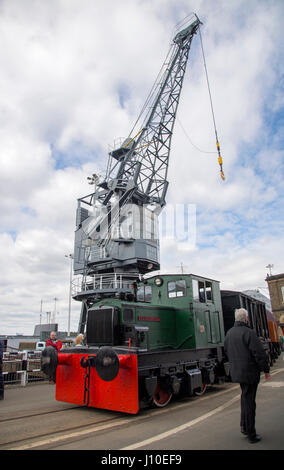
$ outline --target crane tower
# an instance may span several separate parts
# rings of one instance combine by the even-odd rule
[[[128,137],[109,153],[106,173],[102,182],[93,174],[94,191],[78,200],[76,220],[74,255],[74,272],[77,276],[77,287],[73,298],[82,301],[82,306],[79,331],[83,332],[88,305],[95,300],[103,297],[118,296],[131,299],[136,280],[143,274],[160,269],[159,252],[158,216],[165,204],[168,185],[167,176],[172,135],[178,106],[192,40],[202,23],[194,14],[174,36],[169,52],[137,122]]]

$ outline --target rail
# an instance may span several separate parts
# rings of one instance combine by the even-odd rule
[[[112,274],[105,274],[89,276],[78,276],[72,280],[72,295],[73,297],[83,292],[92,291],[131,291],[132,286],[135,281],[139,280],[139,275],[135,273],[129,274],[119,274],[116,273]]]

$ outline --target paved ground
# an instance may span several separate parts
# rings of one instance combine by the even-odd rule
[[[130,450],[170,450],[174,452],[184,450],[284,450],[284,357],[283,353],[272,369],[272,380],[267,382],[262,378],[257,395],[257,416],[256,420],[257,430],[263,436],[263,440],[256,444],[249,444],[248,440],[239,433],[240,401],[238,384],[226,384],[220,387],[215,386],[208,389],[204,396],[189,398],[185,400],[174,400],[166,409],[151,409],[140,412],[138,416],[130,416],[122,414],[72,405],[55,401],[55,385],[41,384],[20,388],[13,388],[5,390],[5,400],[0,403],[0,449],[22,448],[68,450],[119,450],[124,453]]]
[[[55,401],[55,387],[46,382],[35,384],[30,384],[25,387],[18,386],[5,388],[5,397],[4,401],[0,402],[0,419],[7,418],[11,418],[21,416],[25,416],[28,414],[35,414],[44,411],[55,411],[69,407],[75,407],[72,405]]]
[[[223,394],[214,394],[209,392],[201,399],[187,402],[186,406],[177,404],[162,414],[159,410],[156,414],[149,419],[130,425],[118,433],[117,430],[105,432],[100,435],[85,437],[75,444],[81,449],[170,450],[273,450],[284,450],[284,403],[283,399],[284,387],[284,370],[279,374],[275,375],[270,382],[260,384],[257,399],[257,416],[256,423],[258,432],[262,434],[263,440],[256,444],[250,444],[247,439],[239,432],[240,410],[239,388],[234,386],[231,390]],[[74,443],[61,443],[52,448],[68,450],[74,448]]]

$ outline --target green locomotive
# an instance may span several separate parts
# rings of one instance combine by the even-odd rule
[[[207,384],[224,381],[229,372],[223,353],[224,327],[219,281],[192,275],[175,275],[158,275],[133,284],[133,301],[124,299],[122,292],[115,298],[103,298],[93,303],[88,310],[86,328],[86,340],[89,352],[95,352],[97,348],[109,346],[119,355],[130,348],[131,354],[137,355],[139,390],[139,408],[154,401],[157,406],[165,406],[174,394],[200,394],[205,391]]]
[[[249,314],[249,324],[263,340],[268,351],[270,341],[264,303],[240,292],[230,291],[220,291],[219,281],[191,274],[166,274],[154,276],[135,282],[96,289],[90,284],[85,285],[86,290],[79,293],[76,299],[83,302],[85,297],[87,308],[84,330],[86,342],[84,346],[67,348],[57,354],[52,346],[43,352],[44,371],[49,375],[56,376],[56,399],[60,401],[135,414],[141,409],[153,404],[159,407],[167,406],[173,395],[191,396],[204,394],[208,384],[220,384],[230,379],[230,370],[223,348],[225,332],[234,324],[234,308],[246,307]]]

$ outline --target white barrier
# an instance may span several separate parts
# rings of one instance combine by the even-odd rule
[[[42,372],[40,368],[40,362],[41,352],[37,351],[36,353],[25,351],[19,353],[16,355],[11,355],[7,353],[4,353],[3,364],[3,371],[4,385],[18,384],[25,387],[28,383],[45,380],[48,378]]]

